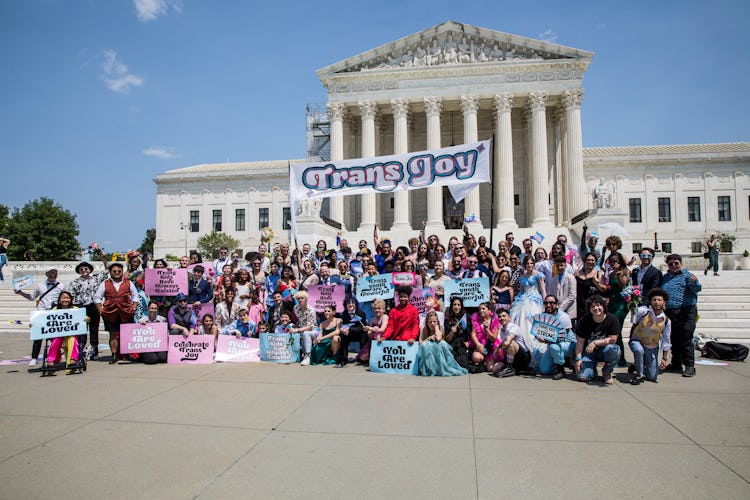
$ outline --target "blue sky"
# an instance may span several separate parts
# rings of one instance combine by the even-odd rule
[[[382,1],[270,2],[187,0],[0,0],[0,127],[1,203],[15,208],[41,196],[51,197],[78,216],[81,244],[97,241],[110,251],[139,247],[146,229],[155,226],[155,176],[162,171],[204,163],[300,158],[305,156],[305,104],[326,102],[325,91],[314,73],[319,68],[448,20],[545,40],[596,53],[584,79],[585,96],[582,112],[584,146],[642,145],[749,141],[750,99],[746,90],[750,74],[749,3],[741,1],[633,2],[538,1],[534,2],[472,1]]]

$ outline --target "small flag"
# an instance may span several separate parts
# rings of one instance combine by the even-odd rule
[[[530,236],[530,240],[531,239],[539,244],[541,244],[544,239],[545,239],[544,235],[537,231],[532,235]]]
[[[475,214],[471,214],[471,215],[464,218],[465,223],[469,223],[477,221],[477,218]]]

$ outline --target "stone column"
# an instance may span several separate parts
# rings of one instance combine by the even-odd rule
[[[549,216],[549,189],[546,121],[546,108],[547,94],[542,92],[532,92],[529,96],[529,105],[531,113],[532,131],[532,160],[531,164],[532,198],[532,226],[547,226],[552,224]]]
[[[375,156],[375,118],[377,114],[377,104],[373,101],[362,101],[358,103],[362,114],[362,158],[371,158]],[[369,234],[373,231],[376,223],[376,194],[362,194],[361,199],[362,221],[359,229]]]
[[[583,165],[582,148],[581,116],[580,111],[583,95],[583,89],[575,89],[563,91],[562,101],[565,108],[565,149],[566,155],[564,164],[566,168],[565,175],[567,182],[568,203],[566,204],[568,220],[589,208],[589,197],[587,196]]]
[[[330,158],[333,163],[344,159],[344,146],[343,123],[346,108],[345,103],[329,103],[327,105],[330,124]],[[344,196],[336,196],[329,199],[330,207],[330,218],[344,225]]]
[[[394,139],[393,154],[403,154],[408,153],[408,125],[407,120],[409,109],[409,103],[407,99],[399,98],[393,98],[391,102],[394,124]],[[410,206],[409,191],[398,190],[394,194],[394,218],[392,230],[400,230],[411,231],[410,220],[411,211]]]
[[[478,127],[477,122],[478,100],[478,96],[472,95],[461,96],[461,108],[463,113],[464,137],[464,143],[472,143],[478,141]],[[479,187],[477,186],[464,199],[465,217],[475,216],[475,221],[468,224],[470,231],[475,231],[482,228],[482,224],[480,218],[480,206]]]
[[[495,208],[498,215],[497,228],[503,227],[509,230],[517,227],[514,212],[514,181],[511,113],[513,100],[513,95],[509,93],[495,94],[494,107],[496,115],[496,144],[494,144],[495,156],[495,167],[493,192]]]
[[[441,124],[440,117],[442,109],[442,97],[425,97],[424,101],[427,120],[427,150],[439,149],[441,146]],[[427,188],[427,223],[425,227],[426,236],[435,233],[439,233],[445,230],[443,219],[443,213],[442,186],[431,186]]]
[[[557,107],[553,113],[553,118],[555,122],[557,132],[556,151],[556,184],[551,188],[555,191],[557,219],[556,223],[561,224],[565,221],[569,221],[575,214],[571,215],[570,198],[567,194],[569,192],[569,183],[567,163],[567,142],[565,114],[564,109]]]

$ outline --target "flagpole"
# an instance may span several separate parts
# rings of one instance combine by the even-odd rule
[[[496,189],[495,182],[495,156],[494,152],[495,144],[495,135],[494,132],[492,136],[491,151],[490,166],[491,170],[490,174],[491,184],[491,200],[490,229],[489,248],[493,250],[493,235],[495,223],[495,198],[494,193]]]

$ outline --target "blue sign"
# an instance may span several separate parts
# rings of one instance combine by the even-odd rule
[[[31,324],[30,340],[41,340],[49,338],[83,335],[87,333],[87,329],[85,320],[86,316],[86,312],[85,308],[73,308],[69,309],[61,309],[37,311],[32,311],[30,320]]]
[[[260,357],[261,361],[265,361],[279,363],[295,363],[299,361],[300,355],[300,335],[296,333],[295,334],[283,333],[260,333]]]
[[[372,341],[369,364],[371,372],[389,373],[409,375],[418,375],[417,359],[417,355],[419,348],[419,343],[415,342],[410,345],[405,341],[383,341],[379,343]]]
[[[387,273],[371,276],[365,276],[358,279],[356,287],[356,297],[358,302],[370,302],[379,299],[385,300],[393,297],[395,288],[392,282],[392,273]]]
[[[484,277],[480,278],[470,278],[454,280],[446,280],[444,283],[444,300],[446,309],[450,307],[450,302],[452,297],[457,296],[462,297],[465,307],[477,307],[482,303],[490,301],[490,289],[489,278]]]

